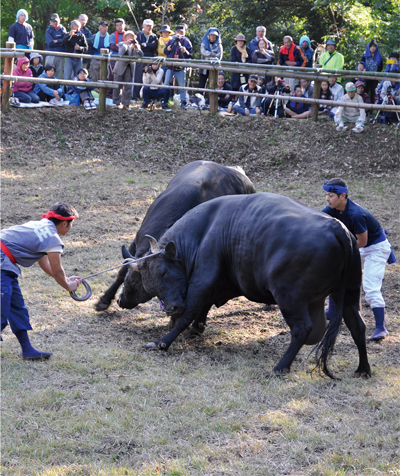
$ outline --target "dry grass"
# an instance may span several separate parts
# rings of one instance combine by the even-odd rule
[[[145,352],[141,346],[166,332],[168,322],[155,300],[128,312],[113,304],[107,313],[96,314],[92,305],[116,274],[110,273],[91,280],[94,297],[82,304],[74,301],[36,266],[26,270],[21,284],[34,329],[30,334],[34,346],[55,353],[48,362],[22,362],[18,343],[7,327],[3,334],[2,357],[2,474],[24,476],[88,476],[287,475],[400,475],[400,305],[399,264],[387,268],[384,291],[387,302],[390,336],[381,344],[367,346],[374,377],[367,381],[352,377],[357,364],[357,350],[346,328],[341,331],[330,366],[342,381],[332,381],[311,370],[315,367],[308,347],[301,350],[288,377],[277,379],[270,372],[289,343],[288,330],[277,307],[264,308],[239,297],[220,309],[212,309],[205,334],[192,340],[182,336],[167,353]],[[65,240],[66,250],[63,261],[68,274],[86,275],[121,263],[119,245],[128,244],[155,195],[166,186],[179,165],[172,167],[174,154],[156,162],[119,154],[111,147],[104,154],[84,147],[90,136],[69,136],[65,129],[63,142],[47,145],[41,156],[35,146],[24,153],[17,140],[4,146],[2,216],[4,227],[39,217],[51,204],[61,198],[74,204],[82,216]],[[320,186],[325,171],[310,165],[300,169],[275,166],[251,176],[258,190],[279,192],[318,208],[324,206]],[[355,199],[366,204],[393,232],[393,245],[400,246],[397,174],[372,175],[365,181],[361,172],[352,178]],[[371,309],[363,307],[369,334],[374,329]],[[139,143],[142,139],[126,129],[126,136]],[[66,143],[76,144],[71,148],[60,147]],[[105,136],[101,129],[97,141]]]

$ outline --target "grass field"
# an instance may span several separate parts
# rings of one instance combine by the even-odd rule
[[[120,309],[115,302],[107,312],[96,313],[93,306],[100,294],[112,283],[115,271],[90,280],[94,297],[83,303],[76,302],[36,265],[25,270],[21,285],[31,317],[33,346],[54,352],[49,362],[23,362],[18,343],[8,328],[3,332],[1,372],[2,450],[1,474],[9,476],[157,476],[344,475],[400,475],[400,263],[387,267],[383,290],[387,305],[389,337],[379,344],[368,344],[368,353],[373,375],[369,380],[353,378],[359,356],[347,328],[342,328],[329,367],[341,381],[332,381],[316,371],[310,347],[302,348],[288,376],[275,378],[271,371],[288,345],[290,334],[277,306],[265,307],[238,297],[219,309],[212,308],[204,335],[191,339],[183,335],[167,353],[144,351],[142,345],[164,335],[169,323],[155,299],[130,311]],[[72,137],[63,129],[63,139],[41,154],[35,149],[20,153],[18,139],[4,147],[2,170],[2,228],[37,218],[61,197],[75,206],[81,215],[66,238],[63,262],[67,274],[84,276],[121,263],[120,244],[129,245],[149,205],[182,165],[173,165],[173,157],[119,159],[116,152],[105,155],[85,149],[87,134]],[[398,174],[388,170],[363,177],[362,169],[352,177],[353,198],[365,204],[392,230],[396,248],[400,245],[398,206],[399,201]],[[324,204],[321,183],[328,166],[321,170],[311,164],[299,174],[276,163],[265,172],[248,173],[258,190],[281,193],[320,209]],[[373,314],[363,299],[363,315],[370,335],[373,331]]]

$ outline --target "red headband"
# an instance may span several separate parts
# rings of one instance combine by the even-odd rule
[[[50,210],[47,214],[43,214],[42,217],[43,218],[49,219],[50,218],[55,218],[61,220],[73,220],[77,218],[77,217],[73,215],[68,217],[65,217],[55,213],[54,211]]]

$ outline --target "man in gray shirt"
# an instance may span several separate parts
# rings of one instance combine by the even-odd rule
[[[21,271],[18,265],[25,267],[29,267],[38,262],[43,271],[55,279],[58,284],[69,292],[75,291],[81,282],[81,278],[76,276],[67,278],[61,263],[61,255],[64,245],[60,237],[66,235],[72,227],[73,221],[79,216],[74,208],[66,203],[58,203],[46,214],[42,215],[42,221],[30,221],[24,224],[13,226],[0,232],[1,258],[1,331],[10,323],[11,330],[16,336],[22,348],[22,356],[24,360],[36,360],[48,358],[53,354],[36,350],[31,344],[27,332],[32,329],[29,318],[29,314],[24,301],[18,281]]]

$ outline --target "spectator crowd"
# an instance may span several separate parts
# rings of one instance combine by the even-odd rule
[[[88,64],[84,64],[81,57],[82,52],[98,57],[103,47],[110,51],[108,66],[108,79],[119,83],[119,88],[107,93],[112,104],[122,109],[127,109],[132,101],[144,100],[141,109],[148,109],[158,100],[163,110],[170,111],[168,104],[172,90],[168,88],[175,81],[178,87],[185,87],[187,69],[181,65],[163,66],[160,57],[187,59],[193,58],[193,46],[187,35],[188,26],[183,23],[177,26],[173,32],[168,25],[163,25],[157,32],[153,31],[154,23],[150,18],[143,21],[142,30],[136,33],[128,29],[123,18],[117,18],[114,23],[114,32],[109,33],[109,22],[99,21],[98,30],[94,35],[87,27],[88,17],[83,13],[71,22],[68,29],[62,26],[57,12],[49,16],[49,25],[46,31],[46,56],[44,65],[42,55],[34,52],[18,60],[13,75],[66,79],[82,82],[99,81],[101,61],[94,58]],[[242,73],[239,69],[228,77],[221,71],[218,77],[218,89],[228,92],[218,94],[218,107],[227,113],[244,115],[272,115],[297,119],[309,118],[311,106],[291,99],[313,97],[313,85],[310,81]],[[303,35],[297,45],[291,36],[284,36],[277,58],[264,26],[257,26],[254,37],[248,42],[243,33],[236,34],[229,55],[229,61],[235,63],[249,63],[269,65],[294,66],[306,69],[314,66],[323,70],[344,70],[344,57],[337,49],[336,41],[330,38],[326,43],[326,51],[317,58],[308,36]],[[321,83],[320,99],[345,102],[346,106],[334,107],[319,105],[319,114],[325,114],[335,121],[338,132],[347,129],[346,122],[355,126],[351,129],[358,133],[363,131],[367,118],[366,110],[355,107],[360,104],[387,103],[400,105],[400,82],[389,81],[365,80],[362,75],[342,85],[335,75]],[[67,98],[71,104],[83,104],[86,109],[96,108],[92,90],[83,84],[71,88],[56,87],[49,84],[18,81],[13,84],[13,95],[21,102],[49,101],[54,105],[60,105]],[[11,25],[8,40],[16,43],[17,48],[31,50],[34,46],[34,32],[28,22],[28,13],[22,9],[17,12],[16,22]],[[200,49],[201,60],[222,61],[223,49],[220,30],[211,26],[203,36]],[[372,39],[366,46],[365,52],[356,67],[356,71],[382,72],[385,63],[376,41]],[[207,107],[208,102],[201,93],[190,97],[185,89],[180,89],[178,100],[182,109],[190,107]],[[398,52],[391,52],[384,72],[400,73]],[[148,64],[118,60],[120,56],[138,57],[155,57],[154,64]],[[206,88],[208,80],[208,69],[199,69],[199,88]],[[383,113],[380,117],[381,123],[399,120],[396,113]],[[287,96],[287,100],[282,100],[252,96],[251,93]],[[69,57],[56,56],[56,52],[70,52]],[[132,81],[144,86],[131,86]],[[236,91],[243,93],[235,96]]]

